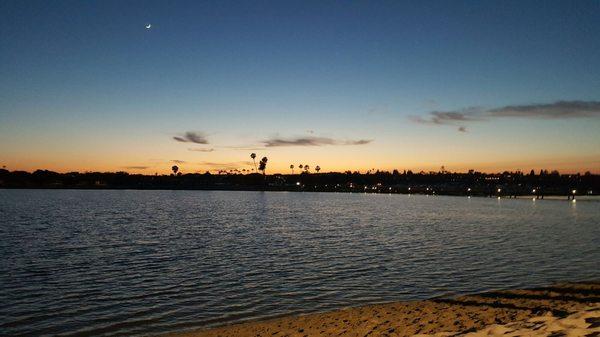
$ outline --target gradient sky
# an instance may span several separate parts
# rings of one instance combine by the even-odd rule
[[[0,165],[12,170],[50,169],[57,171],[124,171],[149,174],[169,172],[174,160],[184,172],[250,167],[250,151],[269,158],[268,172],[289,172],[289,164],[321,165],[323,171],[382,169],[438,170],[443,164],[448,170],[464,171],[473,168],[481,171],[558,169],[562,172],[592,171],[600,174],[600,1],[542,1],[205,1],[0,1]]]

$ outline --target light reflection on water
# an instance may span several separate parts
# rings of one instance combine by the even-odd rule
[[[4,334],[52,335],[61,334],[124,335],[144,335],[196,328],[293,313],[321,311],[368,303],[426,298],[445,293],[475,292],[487,289],[542,285],[561,280],[580,280],[600,277],[600,203],[593,201],[570,203],[565,201],[470,198],[459,197],[324,193],[166,191],[0,190],[0,331]]]

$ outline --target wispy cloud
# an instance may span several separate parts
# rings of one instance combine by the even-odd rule
[[[183,134],[176,136],[173,137],[173,139],[179,142],[186,142],[200,144],[209,144],[209,143],[204,133],[200,132],[188,131]]]
[[[245,168],[249,168],[254,164],[250,161],[225,162],[217,162],[204,161],[197,163],[200,165],[204,167],[208,167],[213,170],[231,170]]]
[[[488,110],[489,117],[518,117],[529,118],[552,119],[587,118],[588,117],[600,117],[600,101],[559,101],[554,103],[546,104],[514,105]]]
[[[314,137],[311,136],[307,137],[283,138],[276,137],[268,139],[263,141],[265,147],[272,147],[295,146],[313,146],[336,145],[362,145],[371,143],[373,140],[362,139],[358,140],[341,140],[325,137]]]
[[[170,160],[170,162],[179,164],[183,164],[187,162],[183,160]]]
[[[459,125],[458,131],[462,132],[466,132],[466,127],[461,124],[477,121],[484,121],[496,118],[517,118],[540,119],[566,119],[581,118],[600,117],[600,101],[558,101],[553,103],[543,104],[513,105],[509,105],[497,108],[487,109],[476,107],[472,107],[460,110],[450,111],[432,111],[426,117],[418,116],[411,116],[410,119],[414,122],[422,124],[437,125]]]
[[[122,168],[128,169],[137,170],[144,170],[150,168],[149,166],[126,166]]]
[[[212,148],[188,148],[188,151],[199,152],[211,152],[216,151]]]
[[[417,123],[425,124],[442,125],[449,125],[473,121],[479,121],[485,119],[482,113],[484,110],[480,108],[476,107],[471,107],[462,110],[454,111],[433,111],[429,113],[427,117],[415,116],[410,116],[411,120]]]
[[[208,166],[223,166],[242,165],[253,165],[253,162],[251,161],[246,161],[226,162],[214,162],[206,161],[202,161],[198,163],[201,165]]]
[[[221,146],[220,148],[236,150],[242,150],[249,151],[260,150],[264,150],[264,146]]]

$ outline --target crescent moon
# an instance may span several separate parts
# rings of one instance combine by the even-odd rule
[[[147,29],[149,29],[153,26],[150,24],[146,24],[145,27]]]

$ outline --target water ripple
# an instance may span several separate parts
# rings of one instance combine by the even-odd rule
[[[316,193],[217,192],[197,191],[84,191],[0,190],[0,255],[0,329],[2,335],[71,336],[86,335],[109,336],[142,336],[293,314],[302,314],[370,303],[426,298],[449,293],[469,293],[498,288],[542,285],[557,281],[600,278],[600,209],[597,202],[577,203],[472,198]]]

